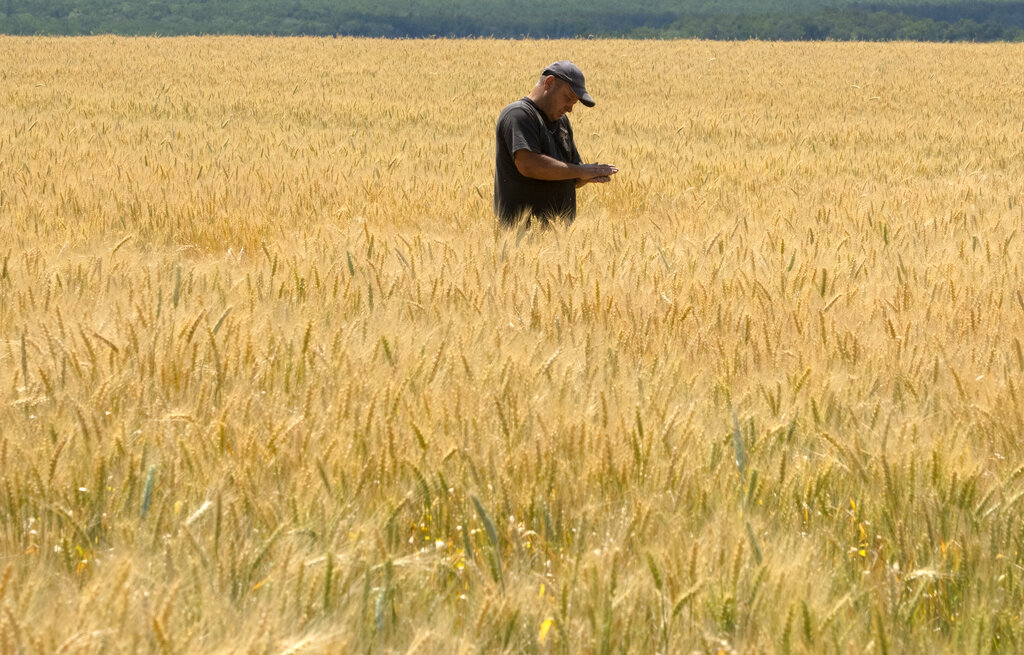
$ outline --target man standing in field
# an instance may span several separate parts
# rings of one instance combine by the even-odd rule
[[[558,61],[547,67],[529,95],[506,106],[499,115],[496,131],[496,157],[494,209],[502,225],[511,226],[522,220],[530,221],[534,217],[545,224],[553,219],[574,220],[576,212],[576,189],[590,182],[605,183],[618,171],[615,166],[603,164],[583,164],[574,142],[572,129],[567,115],[578,101],[591,108],[596,104],[585,88],[583,72],[570,61]]]

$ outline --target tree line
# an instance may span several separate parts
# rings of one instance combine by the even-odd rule
[[[593,37],[811,40],[1024,41],[1024,1],[940,3],[916,4],[894,0],[888,4],[857,4],[845,1],[830,7],[815,6],[814,0],[791,2],[784,8],[775,0],[757,2],[696,0],[649,0],[641,5],[626,6],[614,0],[570,0],[556,5],[517,0],[448,1],[354,0],[77,0],[0,0],[0,33],[22,35],[78,35],[106,33],[130,35],[252,34],[257,35],[344,35],[378,37],[544,37],[548,38]]]

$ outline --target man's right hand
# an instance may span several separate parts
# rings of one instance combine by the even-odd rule
[[[595,182],[609,182],[612,175],[616,174],[618,170],[616,166],[607,164],[598,164],[585,164],[577,166],[577,170],[582,173],[579,177],[588,181]]]

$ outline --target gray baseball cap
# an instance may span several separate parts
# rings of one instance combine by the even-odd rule
[[[543,76],[552,75],[566,82],[584,105],[588,107],[592,107],[596,104],[585,88],[585,79],[583,73],[576,65],[569,61],[558,61],[549,65],[542,73]]]

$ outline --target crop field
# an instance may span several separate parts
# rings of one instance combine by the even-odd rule
[[[1024,647],[1024,223],[1024,45],[201,38],[0,38],[0,653],[750,653],[1020,652]],[[546,63],[576,60],[598,105],[570,114],[582,157],[620,167],[612,183],[581,188],[576,223],[547,229],[499,230],[491,213],[495,119],[502,106],[528,93]]]

